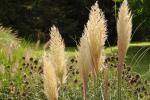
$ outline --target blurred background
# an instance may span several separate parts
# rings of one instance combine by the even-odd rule
[[[0,0],[0,24],[6,27],[10,27],[14,30],[13,31],[17,32],[17,36],[25,39],[28,40],[35,42],[39,40],[42,42],[46,42],[49,38],[49,29],[52,25],[56,25],[59,29],[64,39],[67,46],[75,46],[79,39],[83,31],[84,26],[87,22],[90,8],[95,2],[97,0]],[[150,0],[128,0],[133,16],[133,37],[132,41],[139,41],[137,42],[144,41],[150,41]],[[105,12],[106,20],[107,18],[108,30],[108,40],[111,45],[114,45],[116,42],[116,23],[118,8],[119,8],[122,1],[123,0],[98,0],[99,2],[100,8]]]

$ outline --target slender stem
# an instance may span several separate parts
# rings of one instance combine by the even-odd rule
[[[84,78],[83,81],[83,100],[87,100],[87,82]]]
[[[108,90],[109,92],[108,87],[108,68],[105,68],[104,71],[104,77],[103,86],[103,90],[104,100],[109,100],[109,94]]]
[[[118,66],[118,100],[121,100],[121,82],[122,70],[122,66]]]
[[[97,77],[98,76],[94,77],[93,85],[94,89],[94,100],[98,100],[96,90],[97,78]]]

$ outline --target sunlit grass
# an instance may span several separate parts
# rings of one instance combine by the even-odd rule
[[[146,79],[150,80],[150,72],[149,71],[150,71],[150,68],[149,67],[150,67],[150,50],[148,50],[147,48],[149,48],[150,47],[150,42],[132,43],[130,44],[129,50],[128,49],[127,56],[126,56],[126,62],[128,65],[132,66],[132,69],[135,71],[143,75]],[[34,43],[26,42],[26,41],[24,41],[20,43],[21,46],[18,49],[13,52],[13,62],[15,62],[16,60],[21,59],[24,56],[25,50],[32,49],[33,53],[34,56],[41,57],[43,54],[44,53],[44,50],[43,50],[42,46],[39,46],[38,48],[35,48],[35,44]],[[68,47],[66,48],[66,53],[69,57],[73,57],[76,56],[77,53],[77,48],[76,47]],[[113,54],[117,53],[117,47],[108,47],[105,49],[105,52],[107,55],[113,55]],[[5,55],[2,52],[0,52],[0,63],[6,64],[11,62],[7,61]],[[147,52],[145,53],[145,55],[141,55],[147,49]],[[141,58],[139,57],[141,55]],[[136,54],[138,52],[138,54]],[[137,59],[139,57],[139,59]],[[142,57],[142,56],[144,56]],[[139,51],[139,52],[138,51]],[[136,55],[136,56],[135,56]]]
[[[150,42],[142,42],[140,43],[134,43],[130,44],[129,50],[128,50],[126,58],[126,63],[132,67],[133,71],[134,71],[141,74],[144,77],[148,80],[150,81]],[[112,51],[113,53],[117,53],[117,47],[109,47],[111,48],[106,48],[105,52],[107,53],[105,54],[112,55]]]

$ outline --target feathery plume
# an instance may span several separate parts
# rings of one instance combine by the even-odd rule
[[[118,48],[118,55],[119,65],[121,66],[123,64],[125,56],[127,51],[131,36],[132,28],[132,19],[131,12],[129,10],[127,0],[124,0],[119,10],[119,14],[117,24],[118,42],[117,40]]]
[[[90,60],[91,55],[90,57],[89,44],[88,43],[86,34],[83,34],[83,35],[80,40],[80,46],[78,46],[78,50],[79,50],[77,59],[78,63],[77,62],[79,69],[80,73],[83,83],[83,94],[84,100],[86,100],[86,92],[88,77],[91,64],[91,58]]]
[[[95,5],[92,6],[90,12],[89,19],[86,26],[85,26],[83,35],[82,36],[80,40],[80,46],[78,48],[79,52],[77,60],[78,60],[78,64],[80,71],[81,76],[83,83],[83,90],[84,100],[86,100],[86,87],[88,79],[88,76],[91,71],[92,73],[95,81],[96,78],[95,78],[99,70],[103,68],[102,67],[104,62],[104,46],[106,38],[106,23],[103,12],[99,8],[98,4],[96,1]]]
[[[57,80],[54,67],[52,65],[48,58],[49,57],[44,56],[43,59],[43,63],[44,67],[43,65],[44,79],[44,91],[48,99],[49,100],[58,100],[58,91],[57,84]]]
[[[119,10],[117,25],[118,41],[117,40],[118,50],[118,100],[121,100],[121,79],[123,67],[124,59],[127,51],[131,36],[132,28],[132,19],[131,12],[129,10],[127,0],[124,0]]]
[[[98,2],[96,2],[95,5],[94,5],[91,7],[89,19],[86,26],[85,25],[84,33],[87,34],[88,41],[90,52],[92,67],[91,65],[93,73],[95,76],[99,70],[103,68],[102,67],[104,62],[104,55],[103,50],[104,52],[104,46],[106,38],[106,23],[104,15],[101,9],[99,9]]]
[[[50,59],[53,66],[54,66],[57,78],[60,83],[61,84],[65,82],[66,78],[67,69],[66,68],[66,60],[65,51],[65,47],[64,42],[60,34],[58,29],[54,26],[51,28],[50,37],[51,37],[50,42]]]

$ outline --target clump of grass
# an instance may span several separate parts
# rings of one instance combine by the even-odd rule
[[[19,47],[20,46],[19,41],[18,37],[17,39],[15,33],[12,32],[11,28],[5,28],[2,26],[0,26],[0,52],[5,53],[5,55],[7,59],[8,60],[12,60],[13,59],[12,55],[13,57],[13,50]]]
[[[6,46],[6,45],[10,45],[14,47],[16,47],[19,45],[18,42],[19,44],[18,40],[20,39],[16,38],[15,32],[14,34],[11,29],[12,28],[5,28],[2,26],[0,26],[0,47],[2,48]]]
[[[98,4],[96,1],[95,5],[92,6],[90,12],[89,19],[86,26],[85,27],[83,35],[80,40],[79,52],[78,57],[78,64],[80,71],[83,82],[83,90],[84,100],[86,100],[86,91],[87,86],[86,86],[88,78],[89,71],[91,73],[92,73],[94,81],[96,80],[97,75],[99,71],[103,69],[104,65],[104,46],[106,38],[106,23],[103,12],[99,9]]]
[[[132,29],[132,19],[131,12],[129,10],[127,0],[124,0],[119,10],[119,14],[117,24],[118,42],[117,40],[118,48],[118,100],[121,100],[121,78],[122,74],[121,74],[122,72],[124,60],[128,47],[130,41]]]

